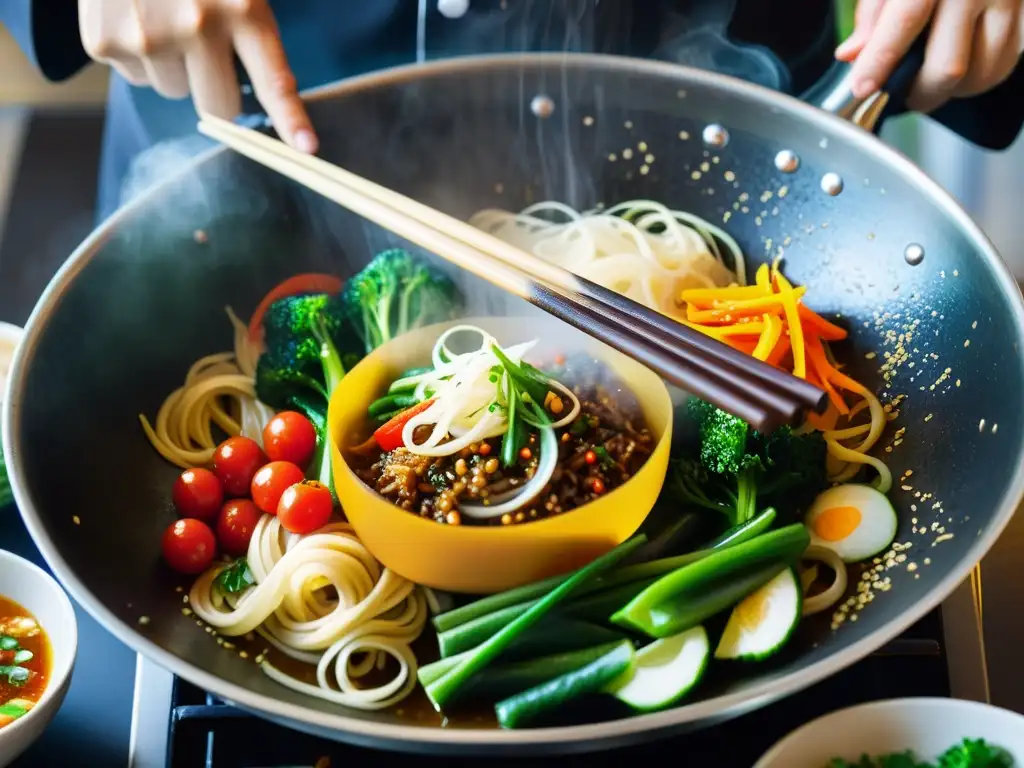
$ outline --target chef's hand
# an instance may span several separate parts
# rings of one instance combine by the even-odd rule
[[[111,65],[133,85],[148,85],[167,98],[183,98],[191,94],[197,110],[231,120],[241,111],[241,96],[233,58],[236,53],[249,75],[255,94],[281,137],[296,148],[311,153],[317,150],[317,139],[305,109],[297,93],[296,82],[287,61],[273,14],[266,0],[79,0],[80,31],[86,52],[94,59]]]
[[[854,94],[862,98],[877,90],[886,80],[926,26],[931,22],[924,63],[908,97],[908,107],[923,112],[932,111],[950,99],[976,95],[994,88],[1012,73],[1022,53],[1022,0],[858,0],[854,33],[835,50],[837,59],[855,63],[851,74]]]

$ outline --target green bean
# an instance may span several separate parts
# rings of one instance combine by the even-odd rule
[[[689,629],[738,602],[797,560],[809,544],[809,534],[803,525],[795,524],[738,545],[716,551],[702,559],[678,569],[656,581],[611,617],[611,621],[618,626],[656,638],[663,638]]]
[[[426,694],[433,705],[439,711],[453,698],[472,676],[482,670],[503,652],[511,643],[589,580],[610,568],[646,542],[646,536],[638,535],[618,546],[575,572],[561,584],[498,632],[476,648],[460,664],[426,687]]]

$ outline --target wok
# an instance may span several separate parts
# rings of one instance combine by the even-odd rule
[[[517,55],[453,60],[375,74],[317,90],[309,99],[326,158],[461,218],[487,206],[515,209],[541,199],[559,199],[579,208],[640,197],[655,199],[725,224],[756,265],[783,251],[788,277],[809,287],[808,301],[819,311],[841,314],[853,337],[840,352],[854,374],[891,400],[901,394],[884,456],[893,468],[901,542],[913,542],[908,561],[879,575],[892,583],[852,621],[831,632],[828,615],[805,623],[787,654],[738,676],[711,682],[682,706],[656,714],[586,725],[512,732],[426,725],[409,717],[344,710],[282,689],[249,662],[220,648],[182,612],[181,596],[159,561],[159,535],[173,517],[168,491],[176,472],[146,444],[136,414],[152,414],[198,356],[230,348],[231,334],[222,309],[229,304],[245,317],[268,287],[299,271],[356,271],[376,250],[395,244],[390,236],[231,152],[214,149],[104,224],[76,251],[49,286],[28,322],[27,337],[14,364],[4,417],[4,445],[20,510],[38,546],[71,593],[121,640],[184,678],[236,704],[287,725],[346,741],[402,750],[503,753],[596,749],[728,719],[810,685],[867,655],[931,610],[959,584],[997,538],[1022,496],[1024,308],[1016,285],[983,235],[951,199],[912,164],[857,125],[791,98],[731,79],[677,66],[584,55]],[[840,87],[821,94],[833,109],[871,123],[883,103],[852,103]],[[479,283],[466,283],[477,312],[521,310]]]

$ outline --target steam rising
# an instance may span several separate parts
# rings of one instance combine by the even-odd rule
[[[735,11],[736,0],[715,0],[711,2],[687,3],[691,8],[686,12],[673,13],[662,35],[661,44],[654,55],[658,58],[689,66],[732,76],[775,89],[787,89],[789,73],[771,50],[758,46],[733,43],[726,38],[725,33]]]

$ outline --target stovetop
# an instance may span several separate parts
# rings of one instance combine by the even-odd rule
[[[988,698],[981,639],[974,631],[953,633],[950,627],[979,626],[976,597],[970,581],[945,604],[873,655],[813,687],[754,712],[713,727],[636,746],[590,754],[558,756],[558,762],[568,766],[615,764],[673,754],[691,764],[747,768],[778,739],[798,726],[832,710],[875,699],[910,696],[957,696],[963,698]],[[148,662],[140,661],[136,693],[136,717],[133,727],[131,768],[275,768],[296,767],[325,768],[375,766],[388,756],[383,752],[330,741],[267,722],[225,703]],[[478,764],[481,758],[416,755],[417,765],[428,767]],[[522,766],[535,758],[488,758],[489,765]]]

